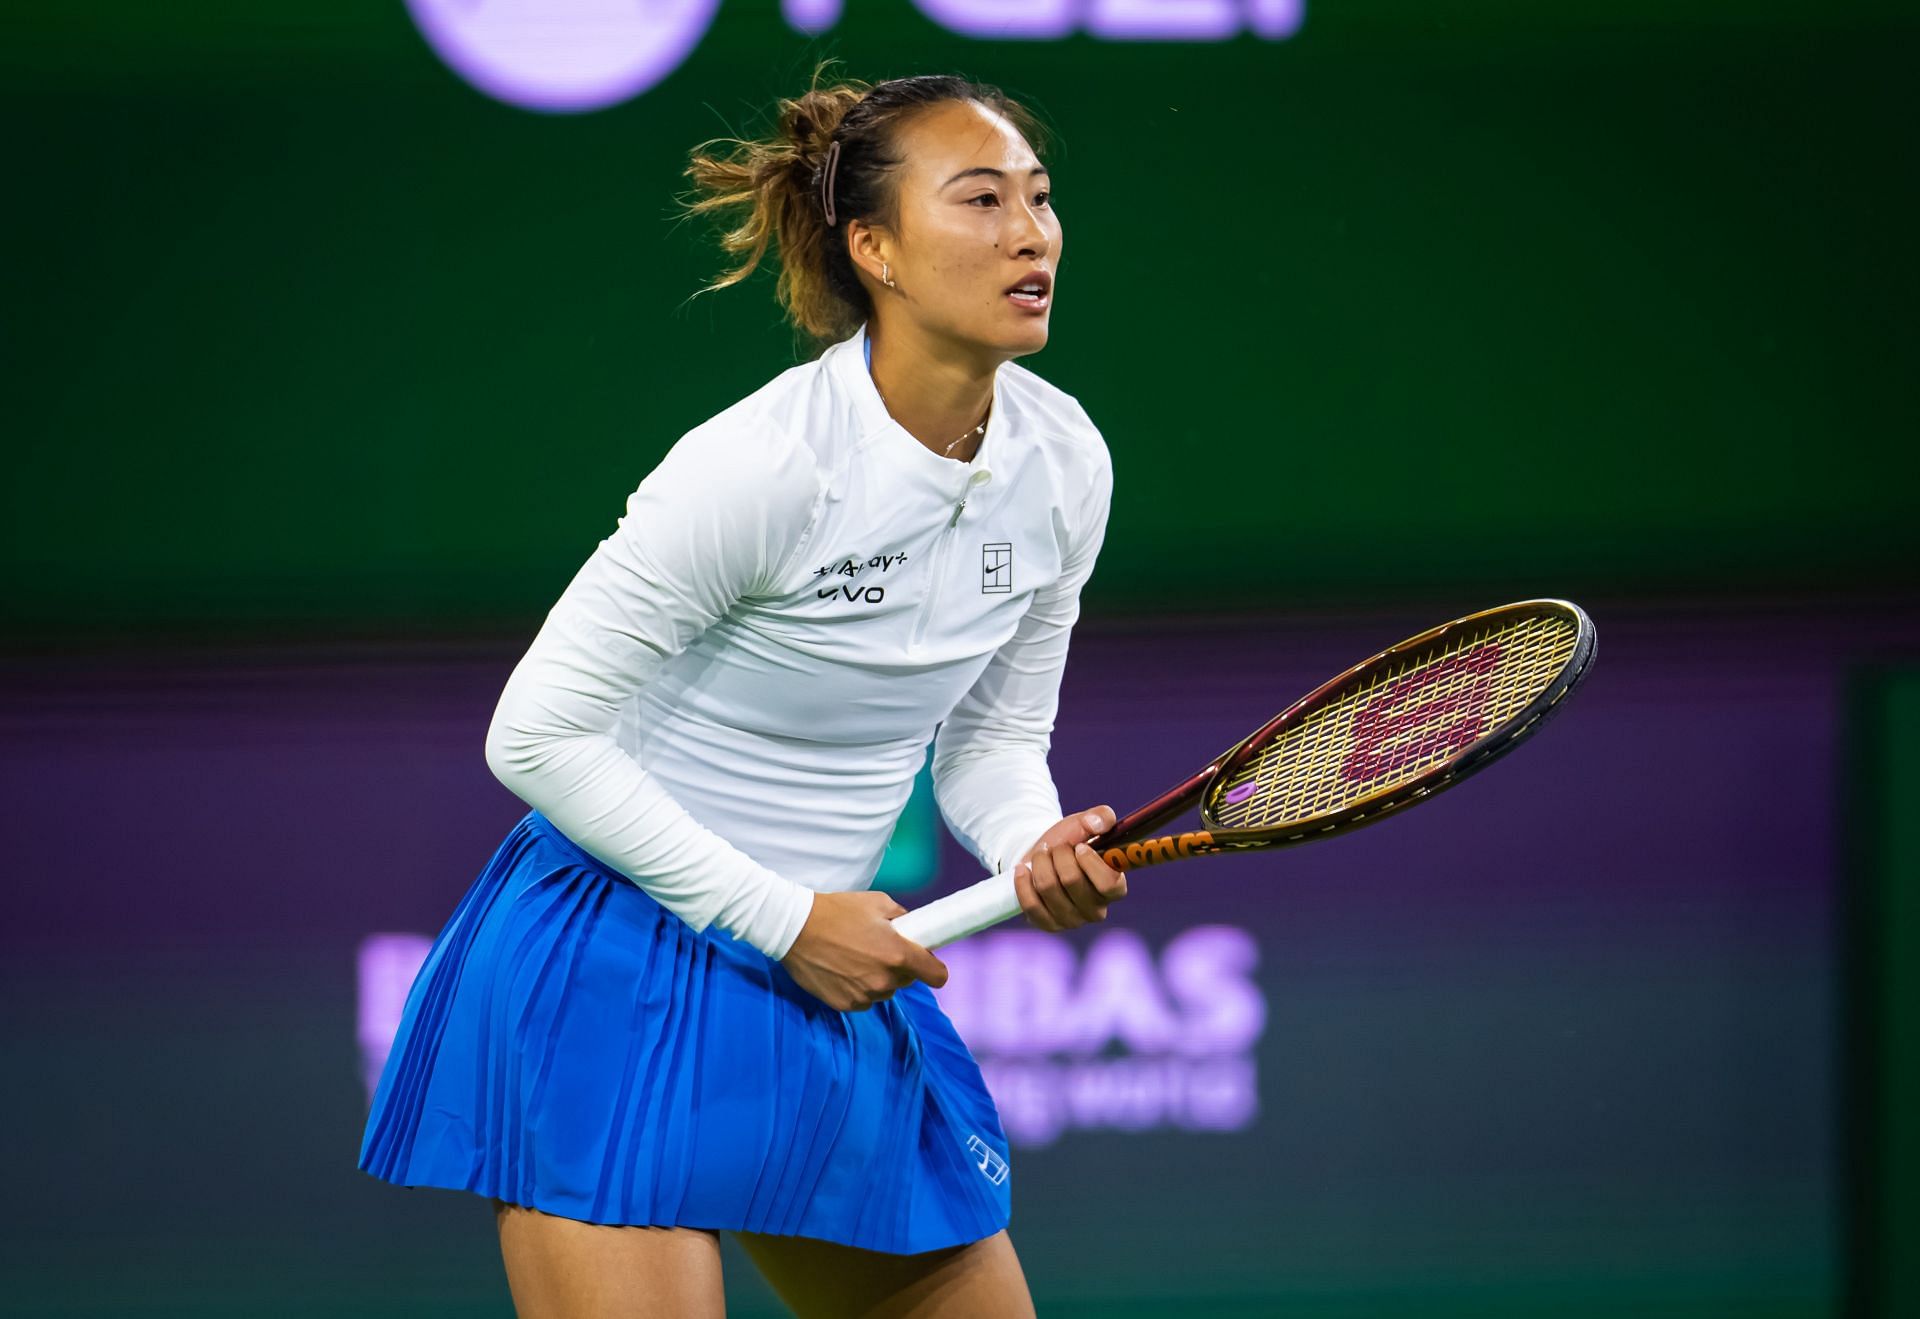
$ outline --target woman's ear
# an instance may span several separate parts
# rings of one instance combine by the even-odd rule
[[[882,268],[894,262],[891,245],[883,231],[861,220],[848,220],[846,227],[850,255],[856,268],[864,272],[876,284],[882,283]]]

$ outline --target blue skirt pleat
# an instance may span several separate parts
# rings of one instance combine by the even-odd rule
[[[799,987],[779,963],[721,931],[696,932],[630,881],[578,847],[538,812],[516,824],[456,907],[418,971],[372,1101],[358,1167],[393,1184],[461,1189],[593,1223],[684,1226],[814,1238],[902,1255],[976,1241],[1006,1227],[1011,1213],[1006,1138],[976,1063],[926,985],[916,982],[862,1013],[836,1012]]]

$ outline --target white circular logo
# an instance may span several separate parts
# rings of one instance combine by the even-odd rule
[[[591,111],[617,104],[650,89],[678,67],[703,37],[721,0],[406,0],[415,23],[439,57],[473,87],[497,100],[532,110],[555,112]]]

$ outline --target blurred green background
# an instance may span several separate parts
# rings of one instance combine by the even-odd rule
[[[1052,343],[1027,364],[1084,401],[1116,455],[1115,533],[1087,602],[1093,612],[1287,606],[1472,588],[1479,595],[1871,589],[1911,585],[1920,537],[1898,463],[1920,429],[1910,327],[1917,281],[1912,16],[1895,4],[1352,3],[1311,7],[1292,39],[1211,42],[975,41],[950,35],[905,0],[854,0],[826,34],[805,39],[766,0],[728,0],[685,63],[648,92],[598,113],[538,114],[484,97],[437,59],[399,4],[10,6],[0,58],[11,123],[10,463],[3,530],[16,636],[244,628],[464,629],[537,617],[674,438],[795,359],[764,277],[688,302],[720,263],[703,230],[671,222],[687,147],[706,136],[761,131],[763,111],[826,53],[863,78],[944,69],[995,80],[1042,111],[1059,136],[1050,162],[1066,237]]]

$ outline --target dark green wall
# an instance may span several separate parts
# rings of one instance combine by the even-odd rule
[[[1560,5],[1314,4],[1294,40],[1207,45],[969,42],[944,34],[902,0],[854,0],[826,38],[801,40],[768,4],[728,0],[698,52],[654,91],[600,114],[539,115],[498,104],[467,88],[427,50],[398,4],[275,6],[270,19],[211,4],[15,14],[0,33],[9,151],[8,454],[3,525],[12,635],[271,627],[434,631],[536,620],[672,439],[794,360],[766,279],[686,303],[718,258],[696,227],[670,224],[686,147],[705,137],[757,128],[756,108],[799,88],[815,55],[837,53],[859,77],[946,68],[997,81],[1040,106],[1060,135],[1051,163],[1067,240],[1051,346],[1025,363],[1083,399],[1116,454],[1115,518],[1088,608],[1103,612],[1444,595],[1474,607],[1511,595],[1903,587],[1920,559],[1910,486],[1890,470],[1920,431],[1911,317],[1916,294],[1913,27],[1889,5]]]
[[[1846,1234],[1850,1248],[1848,1314],[1902,1317],[1920,1308],[1920,1264],[1911,1247],[1920,1224],[1920,1018],[1920,777],[1920,669],[1877,666],[1861,670],[1850,687],[1851,757],[1846,794],[1848,813],[1847,853],[1852,872],[1849,932],[1851,1118],[1848,1129],[1853,1188]]]

